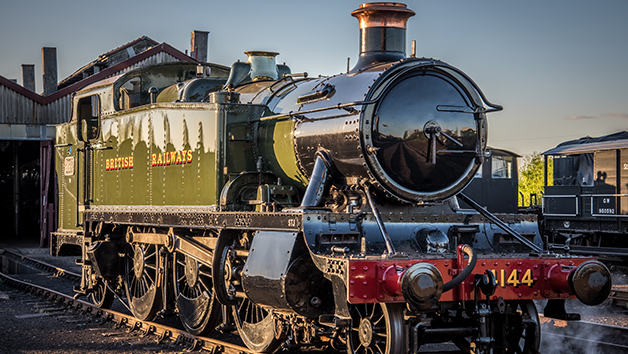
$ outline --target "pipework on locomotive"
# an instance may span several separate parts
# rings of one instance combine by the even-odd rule
[[[115,296],[122,297],[136,318],[147,320],[177,314],[188,332],[208,335],[215,331],[236,331],[253,352],[271,352],[279,348],[332,346],[353,353],[389,353],[417,352],[424,343],[450,341],[469,353],[536,353],[540,343],[540,322],[533,300],[548,300],[544,315],[565,319],[578,318],[565,312],[564,301],[573,297],[590,306],[605,301],[611,289],[610,272],[595,259],[557,254],[546,250],[534,221],[518,214],[493,215],[459,192],[470,182],[486,156],[487,114],[503,108],[488,101],[476,83],[462,71],[442,61],[405,55],[406,21],[416,14],[401,3],[365,3],[351,14],[360,22],[360,57],[355,67],[345,74],[312,78],[275,63],[276,52],[249,51],[247,62],[235,62],[231,68],[215,64],[170,63],[139,69],[88,86],[74,96],[72,121],[57,126],[56,157],[59,186],[59,229],[53,235],[50,252],[57,256],[79,254],[84,276],[76,294],[88,296],[101,307],[110,307]],[[460,209],[459,198],[475,209]]]

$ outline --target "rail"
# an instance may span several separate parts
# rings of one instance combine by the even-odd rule
[[[183,330],[157,323],[148,321],[141,321],[130,315],[107,309],[102,309],[90,303],[76,299],[69,295],[61,293],[51,289],[28,282],[18,280],[4,273],[0,273],[0,281],[12,287],[27,293],[29,293],[59,305],[89,314],[95,317],[99,317],[106,321],[112,321],[120,326],[126,326],[131,331],[137,331],[145,335],[152,334],[158,336],[160,341],[167,339],[175,342],[189,345],[191,350],[198,350],[202,349],[212,353],[239,354],[254,354],[248,348],[234,344],[207,337],[195,336]],[[57,267],[51,266],[65,274],[71,273]],[[39,261],[30,259],[29,262],[32,261],[46,264]]]
[[[7,258],[13,259],[15,261],[23,262],[30,266],[53,274],[57,277],[62,277],[66,278],[71,281],[80,282],[82,277],[81,275],[50,264],[33,258],[28,257],[12,251],[4,249],[0,250],[0,256]]]
[[[628,353],[628,328],[608,325],[584,321],[568,321],[553,319],[542,316],[540,316],[542,339],[541,347],[544,353],[562,354],[565,353],[573,354],[586,353]]]

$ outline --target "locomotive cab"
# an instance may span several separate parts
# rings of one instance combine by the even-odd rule
[[[179,63],[170,63],[133,71],[119,78],[114,85],[115,98],[116,110],[124,110],[152,103],[189,102],[199,102],[208,98],[209,93],[217,91],[224,85],[226,76],[229,75],[229,68],[215,64],[205,63],[183,65]]]

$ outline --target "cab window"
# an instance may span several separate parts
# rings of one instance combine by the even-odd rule
[[[499,178],[508,179],[512,178],[512,168],[513,160],[512,156],[495,156],[495,154],[492,158],[492,170],[491,174],[492,178]]]
[[[120,110],[124,110],[128,109],[142,105],[141,99],[142,85],[140,77],[135,77],[130,79],[120,86],[119,91],[119,99],[118,101]]]
[[[92,95],[79,99],[77,107],[77,116],[80,123],[82,136],[84,141],[90,141],[98,138],[99,134],[100,104],[99,95]]]

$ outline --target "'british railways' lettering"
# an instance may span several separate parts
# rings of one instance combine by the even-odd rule
[[[133,157],[131,156],[129,157],[121,157],[106,159],[105,162],[105,170],[108,171],[112,170],[131,169],[133,168]]]
[[[181,151],[175,151],[156,154],[152,154],[151,159],[151,166],[181,165],[191,163],[193,159],[193,150],[183,150]],[[114,170],[133,169],[134,161],[132,155],[127,157],[121,157],[105,159],[105,170],[108,171]]]
[[[178,151],[166,152],[158,154],[152,154],[152,161],[151,166],[177,165],[191,163],[193,159],[192,150],[184,150],[182,151]]]

